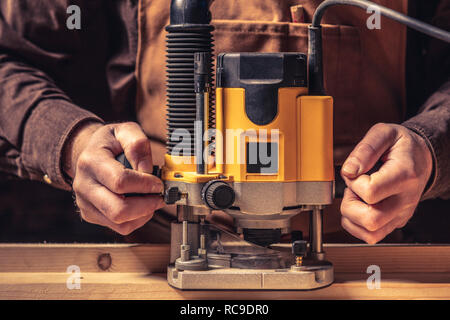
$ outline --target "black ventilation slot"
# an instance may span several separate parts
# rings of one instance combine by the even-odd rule
[[[190,156],[194,156],[195,139],[193,135],[196,115],[196,107],[194,85],[194,52],[206,52],[210,53],[212,58],[213,46],[213,39],[212,32],[214,28],[210,25],[181,25],[171,26],[169,25],[166,29],[168,33],[166,38],[167,42],[167,54],[166,58],[167,76],[167,123],[168,127],[167,148],[169,154],[177,153],[177,155]],[[210,127],[214,127],[214,94],[211,98],[211,104],[209,122]],[[210,85],[212,88],[213,76],[213,61],[211,57],[210,68]],[[172,134],[175,133],[189,132],[191,136],[189,140],[185,136],[182,142],[179,134]],[[175,146],[178,149],[175,153]]]

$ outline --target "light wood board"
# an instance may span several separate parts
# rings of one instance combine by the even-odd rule
[[[450,279],[449,274],[436,273],[428,274],[417,273],[407,274],[382,274],[380,289],[369,289],[366,284],[367,274],[336,274],[336,282],[327,288],[310,291],[235,291],[231,290],[217,291],[183,291],[172,288],[167,283],[165,274],[119,273],[81,273],[80,289],[68,290],[66,284],[68,274],[60,273],[1,273],[0,278],[0,299],[199,299],[203,300],[214,299],[315,299],[450,299]]]
[[[336,272],[336,282],[328,288],[310,291],[181,291],[168,286],[164,273],[169,257],[169,245],[115,244],[1,244],[0,249],[0,299],[450,299],[450,246],[358,245],[325,245],[328,259],[333,262]],[[80,266],[81,276],[81,290],[69,290],[65,284],[69,276],[65,271],[70,264]],[[366,272],[368,265],[379,265],[381,270],[381,289],[368,289],[366,282],[369,276]],[[98,265],[98,257],[109,253],[112,263],[110,269],[102,270]]]

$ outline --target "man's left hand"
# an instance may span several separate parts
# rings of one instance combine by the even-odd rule
[[[373,126],[362,140],[355,148],[344,163],[341,174],[347,185],[341,205],[342,218],[341,222],[344,229],[354,236],[370,244],[374,244],[380,241],[393,231],[404,226],[413,215],[414,211],[420,200],[431,174],[433,165],[431,153],[424,139],[412,131],[400,125],[379,123]],[[378,161],[382,163],[381,167],[375,172],[368,174]]]

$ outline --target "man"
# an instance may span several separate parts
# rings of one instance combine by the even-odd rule
[[[123,197],[127,193],[157,193],[163,189],[161,181],[150,174],[153,163],[161,164],[165,138],[164,105],[164,27],[168,22],[169,5],[167,0],[77,1],[82,17],[80,30],[67,29],[67,9],[73,2],[66,0],[48,1],[6,0],[0,4],[0,170],[23,178],[43,181],[55,187],[73,191],[82,217],[87,222],[105,226],[125,236],[145,225],[164,204],[159,196]],[[341,226],[354,236],[369,243],[376,243],[409,221],[421,199],[450,198],[450,178],[449,129],[450,116],[449,47],[441,42],[418,35],[391,21],[382,18],[380,31],[366,28],[367,14],[357,8],[331,8],[324,19],[324,55],[326,87],[336,104],[335,156],[337,164],[343,164],[342,175],[348,187],[341,205]],[[214,20],[217,51],[306,51],[306,24],[290,23],[289,8],[299,1],[217,1],[211,7]],[[433,22],[441,28],[449,28],[449,1],[399,1],[393,4],[388,1],[375,1],[399,11]],[[123,151],[135,170],[125,170],[113,157]],[[305,23],[321,1],[304,1]],[[380,159],[384,163],[375,173],[367,174]],[[132,122],[116,123],[125,120],[138,120],[140,125]],[[448,201],[442,207],[448,211]]]

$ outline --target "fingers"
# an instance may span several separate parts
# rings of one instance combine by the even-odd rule
[[[103,186],[97,186],[99,187],[93,188],[91,192],[81,197],[83,199],[88,201],[100,211],[107,219],[116,224],[121,224],[125,222],[132,221],[148,215],[161,208],[165,205],[161,196],[153,195],[127,197],[119,195],[113,193]]]
[[[412,205],[401,196],[393,196],[374,205],[372,205],[365,203],[351,190],[348,187],[345,191],[341,206],[341,212],[343,217],[367,231],[372,232],[382,229],[386,226],[391,223],[404,213],[406,214],[414,209]]]
[[[343,228],[355,237],[360,239],[364,241],[369,244],[375,244],[382,240],[389,234],[397,228],[400,227],[400,222],[396,220],[391,222],[382,228],[375,231],[369,231],[365,229],[354,223],[345,217],[342,217],[341,222]]]
[[[159,178],[150,174],[144,173],[134,170],[126,169],[117,162],[112,159],[108,159],[97,167],[98,171],[95,175],[97,179],[101,184],[105,185],[108,189],[117,194],[138,193],[142,194],[161,193],[163,192],[163,183]],[[116,164],[119,164],[118,168]]]
[[[343,165],[341,173],[345,178],[353,179],[364,173],[368,172],[376,163],[386,151],[390,147],[394,144],[397,138],[397,131],[389,125],[383,124],[377,124],[370,129],[366,135],[351,153]]]
[[[105,217],[103,214],[90,203],[86,201],[81,198],[77,197],[77,204],[80,209],[81,217],[87,222],[96,224],[104,226],[109,228],[117,232],[122,235],[127,235],[138,229],[147,223],[153,216],[153,212],[150,213],[135,220],[118,224],[113,222]]]
[[[347,186],[341,206],[342,220],[342,226],[353,235],[369,243],[375,243],[381,240],[388,234],[397,228],[403,227],[413,215],[424,189],[431,171],[428,150],[424,142],[417,138],[415,134],[400,125],[390,124],[378,124],[371,129],[350,155],[346,161],[341,172]],[[377,171],[371,174],[366,173],[381,159],[383,163]]]
[[[122,234],[127,234],[145,224],[152,216],[154,211],[165,205],[161,196],[156,194],[162,193],[164,188],[161,180],[151,174],[152,170],[152,160],[150,142],[137,123],[124,123],[105,126],[95,131],[83,151],[77,159],[77,166],[73,184],[73,189],[84,220],[106,226]],[[116,155],[123,151],[134,169],[127,169],[115,159]],[[123,196],[130,193],[141,194],[141,196]]]
[[[134,169],[141,172],[152,173],[153,165],[151,147],[150,141],[137,123],[125,123],[114,127],[114,137],[118,140],[124,151],[126,157]]]
[[[162,208],[165,204],[161,196],[157,195],[150,195],[131,197],[127,197],[113,193],[107,188],[88,178],[81,177],[74,182],[74,190],[76,195],[76,200],[81,212],[82,218],[88,222],[102,225],[110,228],[121,234],[128,234],[146,223],[153,215],[154,211]]]
[[[96,153],[85,153],[81,155],[78,161],[78,170],[81,177],[85,179],[89,177],[93,178],[100,184],[105,186],[111,191],[117,194],[138,193],[142,194],[157,193],[161,193],[163,190],[163,182],[158,178],[150,174],[124,168],[125,167],[105,152],[100,151]]]
[[[381,166],[379,170],[369,175],[363,174],[354,179],[350,179],[344,177],[347,186],[365,202],[369,204],[375,204],[391,196],[404,192],[410,188],[415,186],[416,176],[410,166],[397,160],[388,160]]]

